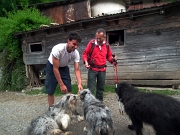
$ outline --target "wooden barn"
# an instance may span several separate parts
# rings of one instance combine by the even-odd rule
[[[36,75],[38,79],[42,79],[37,75],[39,71],[44,69],[46,63],[53,46],[59,43],[66,42],[69,32],[74,31],[78,32],[82,36],[82,41],[78,49],[81,55],[87,44],[91,39],[95,37],[95,33],[98,28],[104,28],[107,33],[107,40],[111,45],[114,54],[118,56],[118,76],[120,80],[128,82],[134,85],[145,86],[162,86],[160,87],[169,86],[179,86],[180,82],[180,6],[180,2],[168,3],[157,3],[149,2],[149,4],[142,1],[138,2],[130,2],[117,0],[115,1],[110,0],[110,5],[108,0],[103,1],[101,0],[80,0],[77,2],[69,1],[49,4],[49,5],[41,4],[37,6],[43,13],[54,18],[54,21],[60,25],[51,26],[15,34],[21,41],[22,45],[23,56],[24,62],[27,68],[28,77],[32,78],[32,75]],[[114,70],[113,66],[107,62],[107,66],[106,84],[114,85]],[[87,70],[81,61],[80,63],[82,76],[84,85],[86,85],[87,77]],[[70,65],[72,81],[76,82],[73,70],[73,63]]]

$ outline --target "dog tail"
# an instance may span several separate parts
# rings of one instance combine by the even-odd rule
[[[102,118],[102,123],[100,131],[100,135],[108,135],[107,126],[107,122],[105,118]]]

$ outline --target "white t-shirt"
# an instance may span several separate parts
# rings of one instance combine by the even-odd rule
[[[80,61],[80,57],[79,52],[75,49],[76,50],[70,53],[67,52],[66,45],[68,43],[61,43],[56,45],[52,48],[52,50],[48,59],[51,64],[53,64],[52,59],[52,55],[59,60],[59,65],[60,63],[59,67],[63,67],[68,65],[71,61],[78,62]]]

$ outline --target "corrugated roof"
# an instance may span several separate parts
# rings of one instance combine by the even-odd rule
[[[168,4],[169,3],[171,2],[159,2],[157,3],[153,3],[143,4],[131,5],[127,10],[127,11],[131,11],[145,9],[155,7],[157,7]]]

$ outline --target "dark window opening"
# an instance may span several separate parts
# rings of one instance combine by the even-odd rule
[[[42,52],[42,44],[40,43],[31,43],[30,46],[30,52]]]
[[[111,31],[107,32],[107,41],[108,41],[110,45],[115,46],[120,46],[124,45],[124,30],[120,30],[116,31]]]

